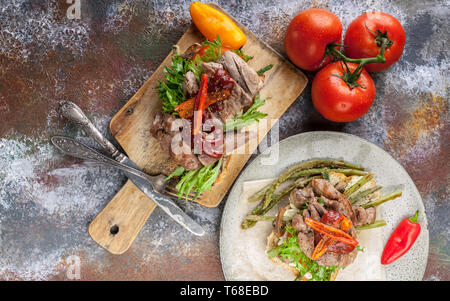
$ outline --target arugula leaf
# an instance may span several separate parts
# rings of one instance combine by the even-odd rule
[[[167,181],[172,178],[176,176],[180,176],[185,172],[185,168],[181,166],[177,167],[175,171],[168,176],[168,177],[163,180],[166,181]]]
[[[254,102],[252,106],[244,113],[233,118],[233,120],[227,122],[223,127],[224,131],[234,130],[238,130],[255,122],[260,121],[258,120],[267,116],[268,114],[257,111],[258,108],[265,104],[266,99],[260,99],[260,95],[256,93]]]
[[[182,198],[184,194],[186,199],[189,193],[192,191],[196,193],[195,199],[202,193],[207,190],[210,190],[212,186],[216,181],[219,174],[222,163],[223,158],[220,158],[217,162],[208,166],[204,166],[195,170],[186,171],[184,170],[180,173],[182,167],[177,168],[175,172],[179,171],[176,176],[180,176],[180,180],[176,186],[178,198]],[[173,175],[171,174],[169,177]]]
[[[299,275],[296,280],[301,278],[308,273],[310,273],[312,278],[309,280],[322,281],[330,281],[332,274],[340,267],[334,266],[321,266],[315,261],[309,258],[301,249],[299,245],[297,236],[297,232],[291,225],[287,225],[285,229],[290,235],[280,246],[267,252],[268,256],[271,257],[279,256],[283,259],[286,259],[295,264],[296,269],[299,271]]]

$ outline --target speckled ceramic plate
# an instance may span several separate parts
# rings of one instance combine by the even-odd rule
[[[235,236],[239,233],[243,215],[239,211],[239,201],[242,190],[243,183],[254,180],[275,178],[292,165],[299,162],[315,158],[344,158],[345,161],[365,167],[367,171],[374,173],[377,184],[383,186],[382,195],[400,188],[403,193],[402,197],[388,202],[380,206],[381,216],[388,223],[382,229],[383,247],[396,225],[405,217],[413,215],[415,211],[419,209],[419,222],[422,226],[422,230],[417,240],[409,252],[393,263],[386,266],[386,280],[422,280],[425,270],[428,257],[429,243],[429,235],[425,209],[418,190],[404,168],[387,153],[377,146],[361,138],[347,134],[335,132],[308,132],[290,137],[271,147],[257,157],[241,174],[231,190],[224,209],[221,223],[220,242],[220,254],[225,280],[243,280],[236,273],[236,266],[247,260],[252,260],[256,255],[244,250],[240,257],[241,263],[232,255],[237,253],[233,248],[240,239]],[[265,160],[278,148],[279,158],[275,165],[264,165]],[[270,269],[272,265],[268,264],[263,269]]]

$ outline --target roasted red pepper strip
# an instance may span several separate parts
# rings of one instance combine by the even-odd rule
[[[205,72],[201,75],[200,88],[196,98],[195,105],[194,109],[195,108],[193,124],[193,134],[194,136],[201,130],[203,112],[206,107],[207,92],[208,84],[208,76]]]
[[[189,118],[193,116],[194,107],[195,103],[195,98],[191,98],[189,99],[188,99],[174,108],[174,111],[178,113],[181,118],[185,118],[185,119]]]
[[[196,98],[190,98],[185,101],[177,106],[174,110],[178,113],[181,118],[186,118],[184,119],[191,118],[193,115]],[[208,93],[205,108],[206,108],[215,103],[222,100],[227,99],[230,95],[230,91],[225,89],[220,91]]]
[[[387,242],[382,255],[381,259],[381,263],[385,265],[393,262],[405,254],[412,246],[416,240],[421,230],[421,225],[417,222],[418,214],[417,210],[413,217],[403,219],[401,222],[393,232]]]
[[[335,240],[327,236],[328,237],[323,237],[319,242],[315,248],[312,254],[311,259],[316,260],[324,254],[327,250],[335,241]],[[352,225],[352,222],[347,218],[343,215],[341,215],[336,221],[333,225],[333,226],[337,227],[341,227],[339,228],[344,231],[348,231]]]
[[[314,220],[308,217],[305,217],[305,224],[309,226],[315,230],[335,240],[343,242],[350,245],[354,246],[358,245],[358,241],[355,240],[352,236],[341,230]]]
[[[327,250],[335,241],[336,240],[329,238],[331,237],[325,237],[321,239],[315,248],[311,256],[311,259],[316,260],[324,254]]]

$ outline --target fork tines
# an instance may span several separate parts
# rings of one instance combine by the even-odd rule
[[[165,192],[169,195],[179,198],[177,192],[178,194],[178,190],[174,187],[170,185],[167,185],[165,188]],[[187,200],[192,201],[196,200],[195,199],[196,194],[191,192],[187,196]],[[184,199],[186,198],[186,194],[183,194],[182,197]]]

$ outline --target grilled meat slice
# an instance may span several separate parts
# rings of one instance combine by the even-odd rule
[[[218,63],[221,63],[224,67],[238,83],[243,89],[253,97],[263,86],[263,82],[258,74],[240,57],[235,53],[231,51],[226,51],[218,61]]]
[[[300,248],[309,258],[311,257],[315,247],[314,244],[314,234],[311,230],[310,232],[298,232],[297,236],[298,242]]]
[[[308,226],[305,223],[302,215],[298,214],[296,214],[293,218],[291,222],[291,226],[299,232],[303,232],[306,233],[312,231],[312,229]]]
[[[307,200],[305,196],[303,195],[299,189],[295,188],[290,192],[289,199],[290,203],[295,207],[299,209],[303,207],[306,204]]]
[[[250,107],[253,102],[253,98],[248,94],[237,84],[235,84],[232,90],[229,98],[215,103],[215,104],[211,105],[212,110],[217,113],[224,122],[231,119],[236,115],[244,111]]]
[[[339,201],[343,206],[343,211],[339,213],[343,214],[347,217],[353,222],[351,223],[355,223],[356,219],[355,218],[355,213],[351,204],[349,200],[343,195],[340,196]]]
[[[311,206],[315,208],[316,212],[321,216],[322,216],[328,212],[328,210],[323,207],[317,200],[318,199],[314,198],[309,205],[311,208]]]
[[[253,98],[250,94],[246,93],[240,85],[236,81],[232,74],[230,74],[231,78],[231,82],[233,82],[233,87],[231,90],[230,96],[226,99],[218,102],[210,106],[212,112],[216,113],[224,122],[229,119],[231,119],[237,114],[247,109],[251,106],[253,102]],[[223,64],[211,62],[207,63],[203,62],[202,66],[206,74],[212,79],[219,70],[225,70]]]
[[[188,71],[185,75],[185,79],[182,85],[182,88],[185,95],[188,95],[188,97],[191,97],[197,94],[199,90],[199,86],[197,82],[197,80],[193,72],[192,71]]]
[[[334,210],[340,213],[344,211],[344,209],[343,204],[342,204],[338,201],[329,199],[324,196],[321,197],[324,202],[325,206],[330,209]]]
[[[190,131],[184,131],[183,127],[190,128],[188,119],[178,119],[169,114],[164,114],[160,113],[156,114],[150,132],[159,142],[163,150],[170,153],[171,158],[175,160],[177,164],[188,170],[196,169],[201,166],[197,158],[192,152],[190,144],[185,141],[190,141]]]
[[[218,137],[211,137],[217,132],[221,132],[220,126],[222,121],[216,119],[209,119],[211,126],[215,126],[216,130],[210,134],[200,133],[205,137],[205,141],[199,145],[199,151],[194,153],[190,144],[191,140],[190,131],[185,129],[190,129],[190,120],[185,119],[175,118],[169,114],[161,114],[156,114],[152,127],[150,130],[151,134],[159,141],[162,149],[170,154],[171,158],[175,160],[178,164],[188,170],[196,169],[202,166],[208,166],[218,161],[221,154],[228,154],[257,136],[255,132],[242,132],[236,133],[232,132],[228,133],[223,137],[221,133]],[[216,141],[213,139],[217,139],[217,143],[206,143],[209,141]],[[213,153],[218,154],[218,156],[212,156]]]
[[[310,214],[310,216],[313,220],[320,221],[321,216],[319,214],[315,206],[311,204],[312,203],[314,202],[312,201],[309,206],[308,205],[308,210]]]
[[[295,188],[290,192],[289,196],[289,200],[293,206],[294,205],[297,209],[302,209],[304,205],[308,202],[311,197],[311,195],[314,195],[314,191],[313,193],[311,186],[307,186],[306,188],[300,189]]]
[[[373,224],[375,222],[376,218],[376,207],[370,207],[366,209],[367,217],[367,224]]]
[[[355,210],[356,221],[355,226],[358,227],[363,225],[366,224],[367,220],[367,214],[363,207],[356,207]]]
[[[313,179],[311,182],[314,192],[318,194],[323,197],[333,200],[337,200],[341,205],[337,211],[351,219],[352,222],[355,222],[355,215],[353,209],[349,200],[341,193],[328,181],[324,179]]]
[[[313,189],[315,193],[321,196],[326,196],[324,197],[334,200],[338,200],[341,195],[341,193],[328,181],[324,179],[313,179],[311,182]]]
[[[224,69],[223,65],[219,63],[211,62],[203,62],[202,65],[202,67],[204,71],[208,76],[208,78],[211,78],[218,69]]]
[[[350,265],[356,258],[357,254],[357,250],[356,249],[349,253],[343,254],[328,252],[324,253],[321,257],[318,258],[317,262],[319,265],[326,266],[333,266],[344,267]]]
[[[194,170],[200,167],[201,165],[196,155],[193,154],[190,146],[179,136],[172,137],[172,141],[169,153],[172,158],[176,161],[178,165],[183,166],[187,170]]]
[[[304,217],[310,216],[310,210],[304,210],[303,215],[298,214],[293,218],[291,223],[292,227],[298,231],[298,236],[297,236],[299,245],[303,252],[310,258],[311,258],[313,252],[315,247],[316,240],[320,240],[320,237],[308,226],[304,222]],[[350,264],[355,260],[357,253],[356,249],[348,253],[340,254],[342,253],[330,252],[328,251],[321,256],[317,261],[318,264],[324,266],[338,266],[342,267],[346,266]],[[349,231],[352,236],[355,237],[356,233],[352,227]]]
[[[203,153],[198,155],[197,156],[197,157],[200,162],[203,166],[208,166],[217,162],[220,158],[213,157]]]
[[[376,218],[376,208],[374,207],[370,207],[366,209],[363,208],[359,206],[358,206],[354,208],[355,214],[355,227],[359,227],[365,225],[374,223]]]

